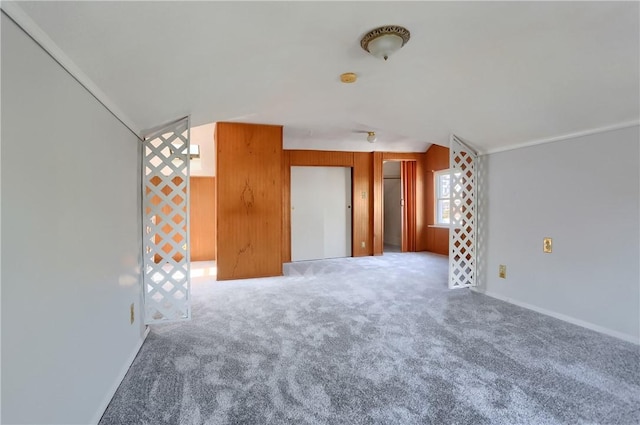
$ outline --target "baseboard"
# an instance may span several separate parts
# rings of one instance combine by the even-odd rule
[[[476,288],[471,288],[473,292],[483,294],[493,298],[513,304],[536,312],[562,320],[566,322],[580,326],[597,332],[639,345],[640,345],[640,338],[636,337],[601,326],[579,319],[569,316],[516,300],[494,293],[487,291],[483,291]]]
[[[146,326],[144,334],[128,358],[120,372],[116,378],[113,385],[107,393],[101,404],[97,410],[90,424],[98,424],[112,399],[134,360],[147,337],[150,331],[150,327]]]

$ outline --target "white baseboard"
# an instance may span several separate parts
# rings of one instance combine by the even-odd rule
[[[552,317],[580,326],[585,328],[635,344],[640,345],[640,338],[620,332],[582,320],[566,315],[549,310],[530,304],[509,298],[492,292],[480,290],[476,288],[471,288],[473,292],[479,293],[497,299]]]
[[[93,418],[90,424],[98,424],[112,399],[134,360],[147,337],[150,331],[150,327],[146,326],[144,334],[128,358],[120,372],[116,378],[112,386],[106,395]]]

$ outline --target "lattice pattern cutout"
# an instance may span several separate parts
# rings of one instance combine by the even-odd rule
[[[185,118],[155,133],[145,139],[143,150],[143,244],[144,248],[143,263],[144,271],[143,276],[145,315],[145,323],[149,324],[190,319],[190,282],[189,278],[190,266],[188,231],[189,227],[189,119]]]
[[[451,140],[450,148],[451,190],[450,215],[451,219],[449,253],[449,288],[457,288],[475,286],[476,282],[476,268],[477,264],[476,253],[476,178],[475,171],[476,157],[453,136]]]

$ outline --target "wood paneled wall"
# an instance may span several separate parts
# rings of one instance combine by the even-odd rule
[[[373,255],[373,199],[372,195],[373,189],[373,154],[364,152],[354,152],[354,162],[352,178],[353,190],[353,214],[352,227],[353,225],[352,254],[355,257]]]
[[[373,214],[372,218],[373,240],[373,255],[383,255],[384,235],[384,223],[383,218],[384,214],[384,202],[383,198],[384,188],[383,165],[383,152],[374,152],[372,156],[373,164],[372,184],[373,186]]]
[[[291,165],[298,166],[329,166],[354,167],[354,152],[332,151],[300,150],[288,150],[290,157]]]
[[[283,183],[282,198],[282,263],[291,262],[291,180],[291,151],[285,150],[282,157],[282,181]]]
[[[403,205],[402,210],[402,252],[416,252],[416,236],[417,238],[416,225],[417,206],[416,197],[416,184],[417,178],[416,174],[417,166],[417,161],[401,161],[402,192]]]
[[[444,255],[448,255],[449,249],[449,228],[444,228],[428,227],[435,223],[434,181],[434,171],[437,171],[449,168],[449,148],[433,145],[427,151],[425,155],[426,181],[426,211],[425,215],[427,227],[426,230],[426,246],[425,250]]]
[[[216,227],[218,280],[282,275],[282,229],[283,179],[282,162],[283,155],[282,144],[282,126],[276,126],[234,123],[217,123],[215,132],[216,156],[216,178],[217,216]]]
[[[215,195],[215,177],[190,177],[190,255],[192,261],[210,261],[216,259],[216,240]]]
[[[427,250],[427,211],[427,200],[431,198],[431,212],[433,208],[432,194],[426,193],[427,185],[427,155],[423,153],[349,152],[294,150],[282,150],[282,128],[278,126],[267,126],[233,123],[218,123],[216,128],[217,164],[217,245],[218,279],[226,279],[278,275],[282,273],[281,263],[291,261],[290,208],[290,166],[331,166],[352,167],[353,200],[352,209],[352,256],[382,255],[383,248],[383,160],[415,161],[415,247],[417,251]]]

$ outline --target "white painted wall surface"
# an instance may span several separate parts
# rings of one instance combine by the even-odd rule
[[[141,321],[139,270],[140,253],[138,143],[136,138],[3,14],[1,27],[2,93],[1,141],[2,203],[2,423],[23,424],[85,424],[97,421],[142,341],[145,328]],[[129,324],[129,306],[135,304],[136,321]]]
[[[215,176],[215,151],[213,137],[214,137],[215,123],[212,123],[199,126],[192,127],[190,131],[190,143],[193,144],[199,145],[200,153],[200,158],[191,160],[190,167],[190,175],[194,177],[202,177]]]
[[[351,207],[351,167],[312,167],[292,166],[291,171],[291,239],[292,261],[300,261],[351,256],[351,224],[352,218]]]
[[[402,223],[401,192],[401,178],[384,178],[384,219],[384,230],[383,237],[385,245],[389,244],[391,245],[400,246],[402,241]]]
[[[639,207],[639,130],[634,127],[494,154],[485,157],[487,168],[486,243],[485,262],[480,278],[484,283],[480,291],[622,338],[637,342],[640,336]],[[543,254],[542,243],[545,236],[553,237],[553,254]],[[507,279],[498,279],[498,264],[507,265]]]

